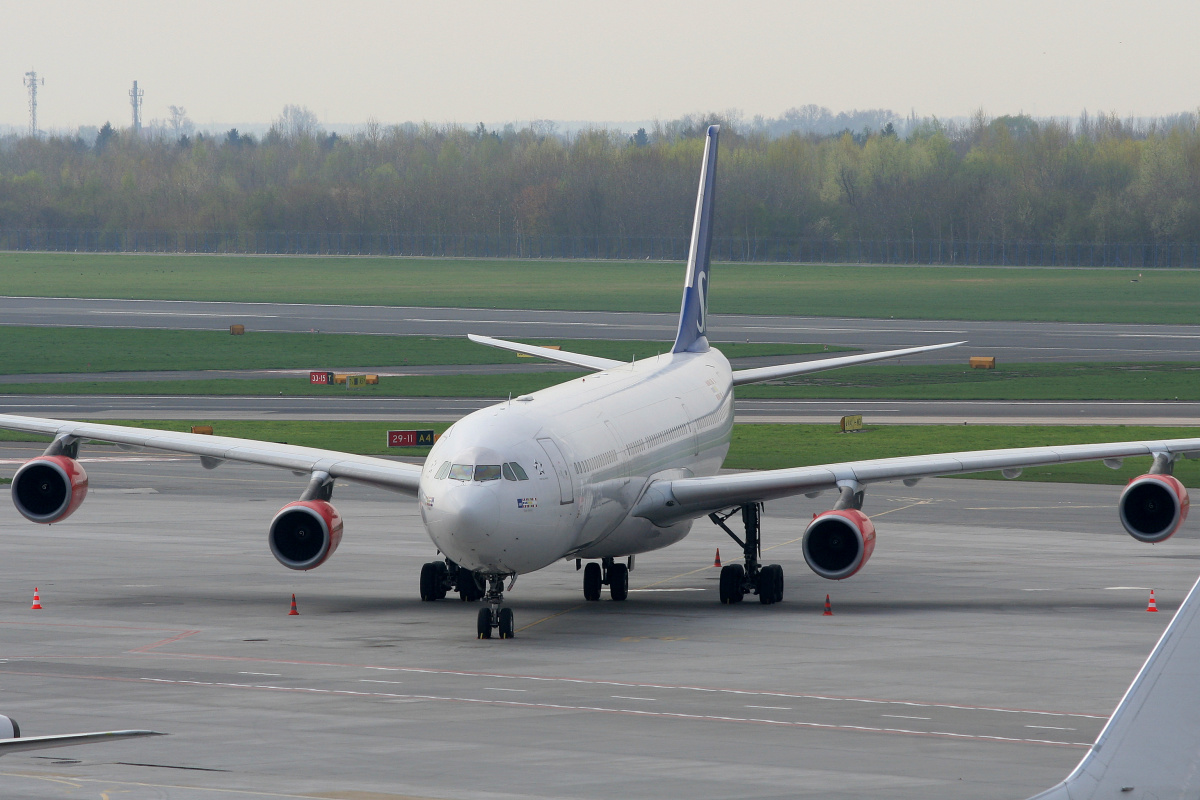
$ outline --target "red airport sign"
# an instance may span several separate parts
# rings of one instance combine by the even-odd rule
[[[310,380],[310,384],[328,385],[334,383],[333,377],[333,373],[325,372],[312,371],[309,376]]]
[[[434,430],[408,430],[406,431],[387,431],[387,447],[393,447],[433,446],[435,439]]]

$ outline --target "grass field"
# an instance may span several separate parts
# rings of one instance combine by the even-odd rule
[[[24,374],[164,370],[322,369],[335,367],[500,364],[522,363],[533,369],[547,361],[519,357],[514,353],[470,342],[464,337],[384,336],[314,333],[249,332],[241,336],[232,336],[226,331],[157,330],[23,326],[0,326],[0,375]],[[567,350],[626,361],[633,356],[646,357],[669,348],[670,343],[620,340],[531,340],[527,343],[560,346]],[[721,343],[721,350],[732,358],[760,356],[799,355],[825,351],[821,344]],[[829,347],[828,351],[847,351],[851,348]]]
[[[737,425],[726,467],[749,469],[771,469],[896,456],[1013,447],[1174,438],[1200,438],[1198,429],[1127,426],[886,426],[849,434],[840,433],[834,425]],[[385,448],[385,432],[390,429],[414,427],[442,432],[448,424],[402,422],[212,421],[197,420],[193,422],[157,421],[115,421],[111,423],[186,432],[191,424],[212,424],[215,434],[273,441],[373,455],[427,455],[428,448]],[[1121,485],[1149,468],[1149,458],[1129,459],[1116,471],[1095,463],[1028,469],[1018,480],[1048,481]],[[1200,486],[1200,460],[1177,461],[1175,474],[1185,485]],[[42,437],[0,431],[0,440],[15,441],[47,440]],[[1000,478],[997,472],[969,476],[979,478]],[[6,468],[8,477],[16,469]]]
[[[752,385],[737,388],[736,397],[745,399],[766,398],[933,400],[1043,400],[1194,401],[1200,398],[1200,364],[1184,362],[1107,364],[1102,363],[1007,365],[995,370],[970,370],[958,365],[920,366],[879,365],[819,374],[780,385]],[[0,384],[0,394],[65,394],[278,396],[451,397],[501,398],[533,392],[571,379],[573,375],[560,372],[531,372],[494,375],[456,375],[381,377],[379,384],[351,390],[341,386],[313,386],[304,377],[268,378],[257,380],[221,379],[152,381],[79,381],[67,383]]]
[[[677,263],[212,256],[40,253],[0,253],[0,285],[6,295],[362,304],[374,305],[677,312],[680,300],[683,266]],[[713,269],[710,311],[717,313],[773,314],[934,319],[1192,323],[1196,321],[1196,298],[1200,296],[1200,271],[1144,271],[1120,270],[849,266],[718,263]]]

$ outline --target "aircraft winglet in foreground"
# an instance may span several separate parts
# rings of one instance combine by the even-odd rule
[[[1136,540],[1153,543],[1168,539],[1187,517],[1188,491],[1171,474],[1175,459],[1200,454],[1200,438],[994,450],[893,458],[723,475],[718,473],[731,444],[734,386],[952,347],[961,342],[839,357],[739,371],[707,340],[707,300],[719,130],[713,125],[707,133],[678,330],[669,354],[627,363],[477,336],[476,342],[571,364],[593,372],[583,377],[474,412],[452,425],[432,449],[423,467],[339,452],[234,438],[138,429],[95,423],[0,415],[0,427],[54,436],[45,453],[21,466],[12,480],[12,498],[19,512],[34,523],[55,523],[77,510],[87,494],[88,479],[77,459],[81,443],[90,440],[196,454],[208,470],[230,460],[278,467],[309,475],[308,487],[270,521],[268,539],[273,554],[287,568],[307,571],[327,561],[342,539],[343,521],[331,502],[335,479],[354,481],[415,496],[428,533],[445,560],[424,564],[419,582],[422,599],[437,600],[456,590],[464,600],[488,602],[478,611],[477,636],[511,638],[515,628],[512,610],[503,607],[504,582],[564,559],[588,562],[582,578],[585,598],[597,601],[605,584],[613,600],[625,600],[634,555],[665,547],[684,538],[697,518],[708,517],[742,545],[743,563],[726,564],[720,576],[720,602],[733,604],[754,593],[764,605],[783,599],[783,569],[758,563],[762,503],[784,496],[837,491],[838,499],[807,526],[802,542],[803,557],[817,575],[834,581],[848,578],[865,566],[875,547],[876,530],[862,509],[866,487],[875,482],[900,480],[911,486],[924,477],[997,470],[1012,479],[1025,467],[1098,459],[1115,468],[1126,457],[1150,456],[1151,469],[1126,487],[1117,502],[1121,523]],[[740,518],[742,537],[725,523]]]
[[[22,737],[20,729],[16,722],[7,716],[0,715],[0,756],[13,753],[54,748],[122,739],[166,735],[159,732],[150,730],[123,730],[83,733],[50,735],[31,737]]]

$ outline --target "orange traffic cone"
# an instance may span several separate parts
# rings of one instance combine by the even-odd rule
[[[715,559],[713,566],[715,568],[719,568],[722,566],[719,554],[719,547],[716,551]]]
[[[295,593],[293,593],[291,597],[291,603],[290,610],[288,613],[289,616],[294,615],[300,615],[297,609]]]
[[[1150,595],[1147,609],[1145,610],[1148,612],[1156,612],[1158,611],[1154,594],[1154,590],[1152,588],[1150,591]]]
[[[39,592],[37,587],[35,587],[33,601],[31,608],[31,610],[42,610],[43,608],[40,602]]]
[[[824,606],[823,616],[832,616],[832,613],[830,600],[830,596],[827,594]]]

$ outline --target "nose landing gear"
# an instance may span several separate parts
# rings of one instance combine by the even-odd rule
[[[763,566],[758,563],[761,550],[760,530],[762,503],[754,503],[735,508],[723,514],[715,513],[709,515],[710,519],[742,547],[745,564],[728,564],[723,567],[720,576],[719,593],[721,604],[740,603],[747,594],[757,594],[761,604],[766,605],[782,601],[783,597],[784,579],[782,567],[776,564]],[[745,533],[745,540],[735,534],[724,522],[741,512]]]
[[[499,639],[510,639],[514,637],[515,631],[514,614],[510,608],[502,607],[505,575],[486,575],[488,587],[484,599],[488,602],[488,607],[480,609],[477,618],[477,639],[490,639],[495,629]]]

